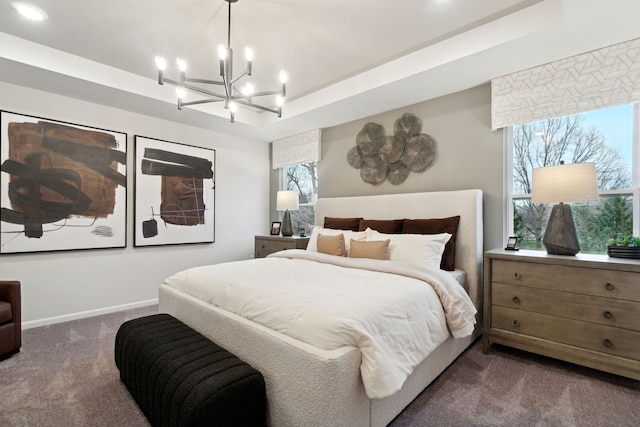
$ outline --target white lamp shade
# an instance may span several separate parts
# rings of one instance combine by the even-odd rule
[[[299,198],[297,191],[289,190],[282,191],[277,191],[277,197],[276,210],[298,210],[299,208],[298,198]]]
[[[596,201],[598,200],[598,194],[595,163],[589,163],[563,164],[560,165],[533,169],[532,174],[532,190],[531,201],[534,203],[550,203]]]

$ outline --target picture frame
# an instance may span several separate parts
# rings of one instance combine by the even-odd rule
[[[0,254],[9,254],[127,247],[127,133],[7,111],[0,111]]]
[[[510,236],[508,239],[507,244],[505,248],[505,250],[518,251],[517,247],[516,249],[517,241],[517,237],[515,236]]]
[[[135,135],[134,150],[134,247],[204,243],[213,243],[215,239],[215,161],[216,151],[212,149]]]
[[[271,226],[270,235],[280,235],[281,226],[281,222],[275,221],[273,221]]]

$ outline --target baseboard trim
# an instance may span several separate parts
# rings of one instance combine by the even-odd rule
[[[24,322],[22,324],[22,329],[27,329],[54,324],[91,317],[132,309],[158,304],[158,298],[154,299],[125,304],[80,312],[59,316]]]

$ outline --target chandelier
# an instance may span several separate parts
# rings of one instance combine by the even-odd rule
[[[180,80],[174,80],[164,77],[164,71],[167,65],[166,60],[162,57],[155,58],[158,69],[158,84],[162,85],[166,83],[176,86],[179,111],[184,106],[216,102],[224,102],[224,108],[229,110],[231,123],[235,122],[235,114],[238,104],[274,113],[281,117],[284,100],[286,93],[286,84],[287,76],[284,70],[280,72],[281,89],[261,92],[255,92],[252,84],[248,82],[240,88],[236,86],[239,80],[246,76],[252,76],[252,69],[253,51],[249,48],[245,49],[246,68],[241,74],[234,78],[233,71],[233,51],[230,46],[231,24],[231,4],[239,0],[224,0],[229,3],[228,12],[227,46],[219,45],[218,49],[219,63],[219,75],[222,80],[212,80],[186,77],[187,64],[183,59],[177,59],[177,65],[180,72]],[[252,98],[271,95],[277,95],[276,99],[277,109],[268,107],[254,103]],[[206,98],[188,102],[183,102],[183,98],[186,96],[187,90],[201,95]],[[222,86],[220,93],[192,84]]]

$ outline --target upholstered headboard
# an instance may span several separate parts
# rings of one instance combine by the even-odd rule
[[[461,215],[457,233],[455,263],[456,268],[466,272],[469,293],[476,306],[480,307],[482,297],[480,287],[482,270],[483,240],[482,191],[475,189],[465,190],[400,194],[327,198],[318,199],[315,209],[315,224],[323,226],[325,217],[361,217],[367,219],[409,219],[440,218]]]

